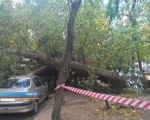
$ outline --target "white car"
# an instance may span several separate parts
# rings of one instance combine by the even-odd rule
[[[32,111],[33,113],[37,113],[38,107],[38,106],[44,99],[48,99],[48,86],[42,78],[38,76],[30,75],[20,75],[22,76],[17,76],[9,78],[9,79],[4,81],[0,86],[0,92],[34,92],[32,91],[39,93],[38,98],[39,99],[29,100],[28,99],[22,100],[18,100],[14,98],[14,100],[12,101],[8,101],[1,99],[0,100],[0,113],[21,113],[28,112]],[[1,95],[0,98],[2,98]],[[12,93],[11,96],[12,98]]]

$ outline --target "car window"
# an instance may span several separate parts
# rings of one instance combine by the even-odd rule
[[[38,78],[38,77],[34,78],[33,77],[33,81],[36,87],[38,87],[42,86],[42,84]]]
[[[38,77],[38,79],[42,86],[46,84],[45,83],[42,78]]]
[[[0,87],[1,88],[25,88],[30,86],[30,79],[9,79],[5,81],[5,83],[4,81]]]

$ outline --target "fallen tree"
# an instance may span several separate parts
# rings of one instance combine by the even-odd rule
[[[106,83],[110,82],[110,83],[114,89],[115,88],[117,87],[118,89],[126,87],[126,81],[127,77],[123,76],[119,76],[118,72],[114,71],[111,71],[99,68],[94,68],[91,66],[86,66],[86,65],[75,61],[71,61],[70,66],[69,66],[71,70],[72,71],[76,73],[77,74],[83,74],[88,76],[90,74],[87,71],[87,69],[92,69],[92,73],[96,74],[99,78],[101,80]],[[32,74],[37,74],[41,71],[49,67],[50,68],[59,69],[62,63],[62,61],[58,59],[44,56],[39,54],[31,53],[26,53],[18,51],[15,51],[15,54],[21,56],[23,56],[27,58],[33,59],[38,63],[44,66],[34,71]],[[145,82],[145,78],[142,78],[143,82]],[[110,81],[111,79],[111,83]]]

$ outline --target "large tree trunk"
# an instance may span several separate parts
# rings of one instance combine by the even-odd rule
[[[69,19],[68,26],[68,30],[67,45],[65,55],[59,71],[59,77],[58,75],[57,85],[59,85],[64,84],[67,77],[67,74],[68,70],[71,60],[72,53],[73,49],[74,33],[74,25],[76,16],[79,8],[81,4],[81,0],[77,0],[79,1],[73,1],[75,2],[71,3],[70,2],[71,6]],[[61,104],[63,96],[63,88],[58,88],[60,89],[56,90],[55,97],[54,105],[52,115],[52,120],[60,120]]]
[[[31,73],[31,74],[35,75],[39,73],[49,67],[45,65],[46,66],[43,66],[37,69]]]
[[[100,76],[100,81],[102,76],[104,78],[107,78],[102,81],[105,82],[105,80],[111,79],[112,82],[110,83],[114,88],[118,87],[119,88],[117,89],[126,87],[126,84],[125,83],[127,78],[122,76],[118,76],[120,75],[116,72],[115,71],[111,71],[99,68],[93,68],[96,69],[92,72],[98,76]],[[23,53],[19,51],[15,51],[16,55],[25,56],[23,57],[31,58],[37,61],[38,63],[48,67],[56,69],[60,68],[61,64],[62,66],[62,61],[58,59],[52,58],[46,58],[46,57],[39,54],[29,53]],[[83,75],[81,74],[88,75],[88,73],[86,69],[85,70],[85,65],[82,64],[78,62],[72,61],[71,61],[69,65],[69,66],[73,72],[74,71],[76,74]],[[39,74],[37,73],[42,71],[40,70],[44,70],[42,69],[46,67],[43,67],[38,70],[34,71],[34,74]],[[144,79],[146,78],[141,78]],[[90,65],[89,67],[91,67]]]

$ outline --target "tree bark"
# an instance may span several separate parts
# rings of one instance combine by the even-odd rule
[[[74,33],[74,25],[76,16],[79,8],[81,4],[81,0],[76,1],[76,0],[69,4],[71,4],[69,19],[68,24],[68,30],[67,43],[65,55],[61,66],[59,72],[58,80],[57,81],[57,85],[59,85],[64,84],[67,77],[67,73],[71,60],[72,53],[73,49]],[[59,88],[61,89],[56,90],[55,97],[54,105],[52,115],[52,120],[60,120],[61,104],[63,96],[63,90],[64,92],[63,88]]]
[[[37,69],[31,73],[31,74],[35,75],[39,73],[49,67],[45,65],[46,66],[43,66]]]

